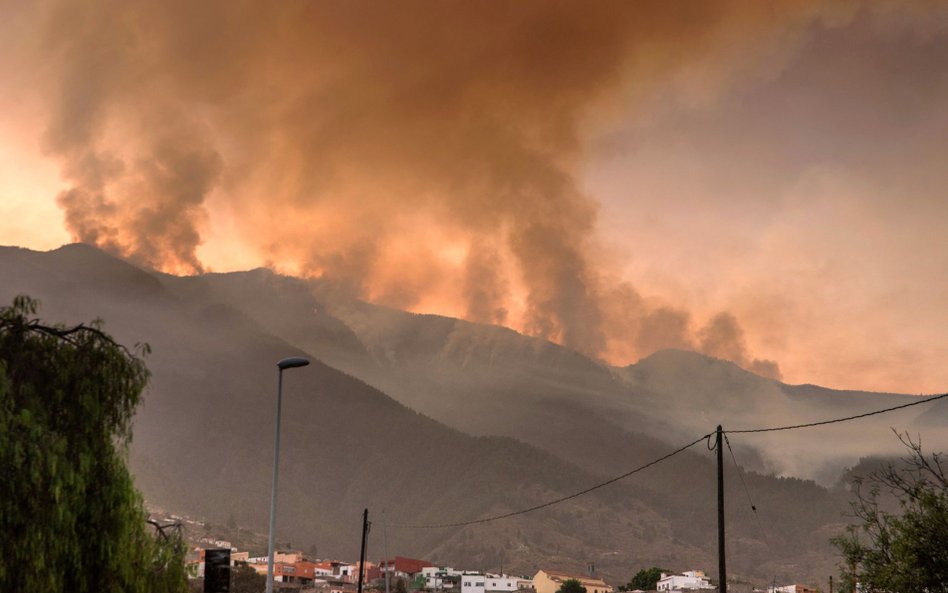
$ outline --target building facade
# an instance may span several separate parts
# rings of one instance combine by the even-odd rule
[[[680,574],[670,575],[663,572],[656,586],[657,591],[675,591],[690,590],[717,589],[710,582],[703,571],[699,570],[692,570]]]
[[[556,593],[565,581],[572,579],[579,581],[588,593],[613,593],[614,590],[612,586],[597,578],[558,571],[540,569],[532,580],[533,586],[537,593]]]

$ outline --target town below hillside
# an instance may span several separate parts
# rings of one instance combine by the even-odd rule
[[[595,565],[590,562],[583,574],[546,566],[538,567],[533,574],[508,574],[501,563],[497,572],[444,566],[433,560],[386,554],[378,561],[323,558],[314,544],[304,551],[287,542],[274,552],[274,590],[304,593],[359,593],[360,567],[362,591],[374,593],[634,593],[682,591],[717,591],[719,585],[701,569],[675,570],[656,567],[644,568],[624,583],[611,583],[597,573]],[[216,571],[214,579],[230,582],[233,593],[256,592],[265,581],[268,569],[267,536],[237,526],[233,521],[220,525],[152,509],[152,523],[180,530],[188,545],[187,568],[192,591],[205,591],[204,582],[210,571]],[[728,590],[737,593],[821,593],[821,588],[798,583],[782,584],[763,584],[729,579]],[[240,579],[241,585],[233,587],[234,579]]]

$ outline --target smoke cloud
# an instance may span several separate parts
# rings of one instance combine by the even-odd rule
[[[671,303],[654,303],[614,278],[614,262],[598,254],[596,202],[577,186],[583,162],[583,131],[662,88],[704,95],[753,69],[753,57],[775,43],[790,44],[797,32],[829,11],[805,3],[687,2],[278,2],[97,1],[82,4],[52,1],[37,9],[43,25],[35,60],[43,65],[49,117],[44,146],[60,163],[69,187],[57,199],[73,236],[155,268],[178,273],[202,272],[198,249],[210,218],[227,214],[262,259],[294,272],[333,277],[360,296],[407,308],[431,305],[433,294],[473,320],[508,324],[592,355],[627,361],[663,347],[694,347],[772,376],[780,376],[775,363],[753,359],[735,317],[724,312],[696,332],[690,314]]]

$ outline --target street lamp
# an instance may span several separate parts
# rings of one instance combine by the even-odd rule
[[[290,357],[281,360],[277,363],[278,369],[278,391],[276,411],[276,420],[275,443],[272,484],[268,551],[268,568],[266,586],[266,593],[272,593],[274,574],[274,539],[277,493],[278,470],[279,464],[280,430],[283,373],[285,369],[307,366],[311,362],[304,357]]]

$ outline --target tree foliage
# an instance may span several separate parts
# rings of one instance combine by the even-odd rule
[[[265,589],[266,583],[266,576],[259,573],[247,564],[239,561],[231,570],[231,578],[230,589],[231,593],[259,593]]]
[[[632,591],[637,590],[648,591],[652,591],[656,590],[657,584],[660,579],[663,572],[669,572],[668,570],[658,567],[651,567],[651,568],[639,570],[627,584],[619,587],[620,591]]]
[[[148,525],[143,503],[125,463],[131,419],[149,375],[142,358],[148,346],[129,351],[103,332],[98,323],[73,327],[48,326],[31,317],[36,313],[36,301],[19,296],[10,307],[0,308],[0,476],[0,579],[0,591],[136,592],[187,591],[183,559],[185,550],[180,534],[168,529],[156,532]]]
[[[851,504],[859,524],[850,527],[845,534],[832,540],[844,558],[841,566],[844,590],[852,590],[855,579],[861,590],[895,593],[948,593],[948,475],[944,456],[937,453],[925,455],[919,442],[897,432],[899,438],[909,451],[909,455],[899,465],[889,464],[855,483],[856,500]],[[898,502],[898,512],[884,510],[886,496],[894,496]]]
[[[397,578],[394,582],[394,589],[395,593],[408,593],[408,588],[405,580],[401,578]]]
[[[568,579],[564,581],[556,593],[586,593],[586,588],[582,585],[580,581],[576,579]]]

